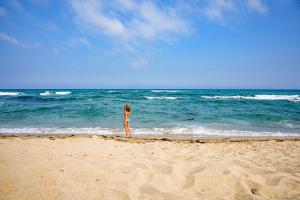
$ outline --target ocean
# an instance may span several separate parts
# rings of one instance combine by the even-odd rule
[[[191,134],[207,136],[215,135],[220,136],[300,136],[300,90],[233,90],[183,89],[144,89],[82,89],[48,90],[40,89],[38,90],[0,90],[0,133],[7,134],[123,134],[123,105],[127,103],[132,107],[131,120],[131,125],[133,129],[133,134]]]

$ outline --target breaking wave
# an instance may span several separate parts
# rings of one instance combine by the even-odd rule
[[[161,100],[165,99],[166,100],[175,100],[179,97],[173,97],[163,96],[159,97],[151,96],[145,96],[145,98],[149,100],[153,100],[156,99]]]
[[[151,92],[158,93],[166,93],[164,92],[175,93],[180,91],[178,90],[151,90]]]
[[[62,91],[54,92],[50,91],[46,91],[42,93],[39,94],[42,96],[57,95],[67,95],[72,93],[68,91]]]
[[[19,94],[18,92],[0,92],[0,96],[15,96]]]
[[[299,136],[300,133],[276,132],[258,132],[252,131],[230,130],[223,130],[215,129],[204,127],[199,127],[187,128],[189,127],[181,128],[140,128],[132,129],[132,133],[138,135],[183,135],[208,136]],[[23,134],[36,135],[67,134],[65,135],[74,134],[99,135],[105,135],[120,134],[120,135],[124,134],[124,130],[117,128],[113,129],[109,128],[93,127],[88,127],[76,128],[71,127],[69,128],[0,128],[0,134]]]
[[[298,95],[264,95],[246,96],[236,95],[234,96],[201,96],[202,98],[211,99],[239,99],[256,100],[281,100],[296,101],[300,101],[300,96]]]
[[[111,90],[107,91],[107,93],[117,93],[119,91],[114,90]]]

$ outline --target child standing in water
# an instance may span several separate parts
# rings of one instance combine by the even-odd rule
[[[124,123],[125,133],[126,135],[124,136],[128,137],[128,134],[130,138],[131,137],[130,126],[130,117],[131,109],[129,105],[127,104],[125,104],[124,107]]]

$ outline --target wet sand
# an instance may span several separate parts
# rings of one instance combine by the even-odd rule
[[[118,136],[26,136],[0,135],[0,199],[118,199],[242,199],[300,199],[300,139],[293,137],[208,137],[204,138],[194,137],[174,137],[166,136],[126,138]]]

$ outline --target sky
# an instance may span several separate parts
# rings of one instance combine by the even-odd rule
[[[189,88],[201,88],[214,89],[218,88],[277,89],[300,89],[300,1],[295,0],[139,0],[14,0],[0,0],[0,89],[25,88]]]

